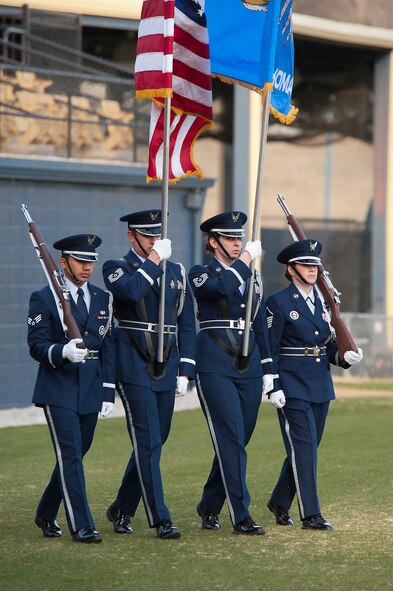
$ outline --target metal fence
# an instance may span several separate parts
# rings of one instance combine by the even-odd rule
[[[106,61],[44,39],[39,39],[18,28],[12,27],[6,30],[1,41],[0,72],[0,153],[112,161],[116,160],[128,163],[144,163],[147,159],[150,106],[148,101],[135,101],[133,73],[129,70]],[[26,65],[32,56],[46,67]],[[21,62],[11,56],[18,46],[21,51]]]
[[[364,359],[360,364],[352,367],[350,371],[351,376],[375,378],[393,378],[393,317],[388,317],[381,314],[362,314],[344,313],[342,316],[354,339],[358,347],[363,348]],[[333,371],[336,375],[347,375],[346,371],[339,368],[334,368]]]
[[[134,93],[130,81],[104,76],[83,75],[52,70],[33,70],[19,67],[7,66],[2,72],[0,79],[0,153],[41,156],[48,156],[84,159],[118,160],[130,163],[142,163],[147,161],[148,131],[149,113],[145,102],[137,102],[133,97]]]

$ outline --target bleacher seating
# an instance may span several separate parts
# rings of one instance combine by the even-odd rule
[[[15,123],[13,114],[8,114],[10,113],[15,102],[14,88],[12,83],[6,81],[2,81],[0,77],[0,137],[2,141],[8,140],[15,133]]]
[[[16,95],[17,99],[15,104],[20,110],[20,115],[16,117],[16,124],[19,142],[23,144],[39,143],[44,145],[49,143],[51,138],[50,134],[50,130],[46,119],[34,118],[35,115],[42,115],[49,116],[49,110],[44,108],[45,102],[47,105],[46,95],[32,92],[25,90],[17,90]],[[29,117],[28,114],[33,115],[33,117]]]
[[[122,110],[120,104],[114,100],[105,99],[101,101],[101,107],[100,111],[103,117],[107,118],[106,128],[108,135],[101,147],[105,150],[122,149],[127,149],[131,144],[133,139],[131,130],[128,126],[122,125],[117,125],[108,121],[113,120],[127,125],[134,117],[133,113],[128,113]]]
[[[30,71],[15,70],[15,78],[16,82],[20,87],[24,89],[36,91],[42,94],[49,86],[53,85],[53,80],[42,80],[38,78],[34,72]]]
[[[133,142],[133,134],[129,124],[134,118],[134,114],[123,109],[118,101],[111,99],[102,99],[74,94],[70,96],[57,93],[55,81],[41,78],[31,71],[15,70],[14,75],[0,72],[0,136],[3,146],[12,146],[12,150],[23,152],[26,147],[34,145],[39,152],[39,146],[51,147],[53,153],[63,155],[65,147],[78,154],[92,152],[97,156],[101,151],[104,159],[109,152],[129,150]],[[71,147],[66,143],[71,141]]]
[[[79,149],[95,146],[95,145],[103,140],[103,134],[99,122],[99,117],[93,110],[90,101],[87,97],[79,96],[71,96],[72,114],[72,118],[79,120],[72,122],[71,134],[72,146]]]

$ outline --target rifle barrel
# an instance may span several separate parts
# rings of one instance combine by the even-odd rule
[[[33,221],[29,213],[26,205],[25,204],[21,204],[21,208],[24,215],[28,223],[31,223]]]
[[[357,351],[357,347],[348,329],[340,316],[340,311],[339,307],[340,301],[340,293],[334,286],[328,274],[321,263],[318,266],[318,271],[317,288],[322,294],[321,301],[326,301],[330,308],[329,317],[330,315],[330,322],[337,334],[337,341],[340,358],[343,359],[344,353],[349,350]],[[289,210],[286,205],[284,197],[278,194],[277,200],[282,208],[287,218],[288,226],[294,240],[307,239],[299,223],[293,214]]]
[[[287,217],[291,215],[292,215],[289,209],[286,204],[285,199],[281,194],[278,194],[277,199],[284,212]]]

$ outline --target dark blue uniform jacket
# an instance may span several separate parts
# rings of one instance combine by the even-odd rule
[[[274,361],[278,365],[279,379],[277,386],[281,388],[287,398],[299,398],[310,402],[323,403],[335,398],[333,384],[330,369],[330,364],[338,365],[338,351],[336,342],[332,339],[329,325],[325,318],[325,313],[320,300],[315,290],[315,311],[314,316],[300,292],[292,282],[288,287],[269,296],[266,303],[271,349]],[[311,353],[314,347],[326,347],[326,354],[315,356]],[[299,348],[296,353],[292,348]],[[285,351],[291,353],[284,355]],[[304,354],[307,347],[307,355]]]
[[[91,296],[89,315],[86,326],[81,323],[80,312],[73,300],[71,300],[72,311],[87,349],[97,351],[98,359],[90,359],[83,363],[72,363],[62,357],[62,350],[68,340],[65,336],[53,295],[48,285],[33,293],[30,298],[28,324],[28,342],[31,356],[40,363],[32,401],[37,405],[53,405],[68,408],[82,414],[100,412],[103,401],[114,402],[115,388],[115,346],[112,333],[112,299],[109,293],[91,284],[88,284]]]
[[[144,332],[140,330],[130,330],[118,327],[114,330],[117,347],[117,381],[148,387],[155,391],[165,391],[175,388],[177,374],[195,378],[195,317],[192,298],[183,268],[180,264],[167,261],[166,266],[165,325],[177,325],[177,335],[164,335],[164,353],[169,339],[172,345],[165,368],[165,376],[158,380],[150,379],[148,371],[148,360],[149,352]],[[103,266],[103,275],[106,287],[113,293],[115,315],[118,320],[145,322],[146,320],[141,309],[141,299],[144,303],[148,323],[159,324],[159,314],[160,287],[157,281],[163,272],[160,266],[147,259],[143,263],[131,249],[123,259],[109,260]],[[158,350],[158,333],[150,332],[154,353]]]
[[[231,270],[225,269],[217,259],[213,258],[207,266],[196,265],[191,270],[189,274],[190,283],[197,301],[199,321],[226,319],[231,320],[245,319],[248,288],[247,283],[243,296],[238,288],[251,277],[251,272],[248,266],[240,260],[236,260],[232,265]],[[213,333],[223,340],[226,346],[231,348],[231,344],[225,329],[209,330],[203,330],[198,333],[197,342],[197,372],[221,374],[233,378],[251,378],[261,376],[268,373],[274,373],[273,368],[267,328],[266,313],[260,282],[254,281],[255,292],[252,317],[253,325],[250,335],[250,347],[251,353],[248,370],[241,375],[233,368],[233,357],[223,350],[209,334]],[[231,330],[238,346],[242,347],[244,330]],[[227,317],[223,317],[222,298],[225,302]]]

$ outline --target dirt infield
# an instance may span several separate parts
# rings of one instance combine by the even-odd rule
[[[351,388],[335,388],[336,397],[337,399],[342,398],[348,398],[352,397],[356,398],[375,397],[393,397],[393,392],[385,390],[358,390]]]
[[[347,387],[339,385],[335,385],[335,390],[336,398],[343,398],[356,397],[360,398],[369,397],[393,397],[393,390],[383,389],[367,389],[363,388]]]

